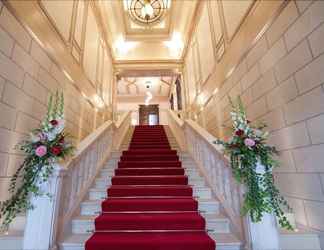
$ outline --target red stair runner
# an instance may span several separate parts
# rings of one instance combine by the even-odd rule
[[[208,250],[215,250],[215,243],[205,231],[205,220],[198,212],[198,203],[192,196],[192,188],[188,185],[188,181],[175,150],[171,150],[163,126],[136,126],[128,152],[124,150],[112,181],[112,185],[107,190],[108,198],[102,202],[102,214],[96,218],[95,223],[96,231],[86,243],[85,250]]]

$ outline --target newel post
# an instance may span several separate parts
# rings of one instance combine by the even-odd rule
[[[252,222],[249,215],[247,219],[248,223],[248,229],[253,250],[280,250],[279,237],[279,233],[276,218],[273,214],[265,213],[263,216],[261,221],[257,223]],[[261,174],[265,172],[264,170],[264,166],[258,163],[256,170],[256,172]]]
[[[26,224],[24,233],[23,250],[48,250],[57,249],[56,242],[57,228],[59,212],[59,206],[63,177],[67,171],[63,167],[57,164],[54,169],[53,173],[51,177],[49,177],[48,182],[42,184],[40,188],[42,192],[50,196],[45,195],[31,198],[31,201],[34,206],[34,209],[27,212]]]

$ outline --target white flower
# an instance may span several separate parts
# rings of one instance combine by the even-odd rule
[[[54,129],[57,134],[61,133],[64,129],[65,127],[65,121],[63,119],[59,119],[57,120],[58,124]]]
[[[258,129],[254,129],[254,132],[257,137],[262,137],[263,133],[264,132]]]
[[[34,143],[39,142],[40,141],[40,137],[39,136],[32,133],[30,133],[30,138],[33,144]]]
[[[56,131],[53,130],[51,131],[46,134],[49,141],[51,141],[55,140],[55,139],[57,135]]]

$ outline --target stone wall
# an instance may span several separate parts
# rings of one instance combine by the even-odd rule
[[[56,64],[49,58],[45,52],[39,45],[20,24],[7,8],[0,1],[0,116],[0,200],[6,199],[7,195],[8,182],[10,178],[23,159],[22,155],[18,151],[14,150],[14,146],[29,133],[30,130],[37,127],[46,112],[46,106],[49,93],[54,93],[57,89],[64,90],[65,100],[65,111],[67,122],[67,127],[69,131],[75,138],[77,142],[89,134],[106,119],[104,114],[98,112],[82,95],[67,78]]]
[[[276,182],[281,191],[287,198],[293,209],[298,222],[312,228],[324,231],[324,91],[324,1],[291,1],[284,9],[257,43],[241,61],[232,74],[222,84],[218,92],[206,106],[200,116],[204,116],[206,122],[205,127],[216,136],[226,137],[225,129],[221,126],[230,124],[228,96],[235,97],[240,95],[247,109],[249,119],[254,121],[261,120],[267,123],[271,132],[270,143],[276,146],[280,151],[281,168],[276,171]]]

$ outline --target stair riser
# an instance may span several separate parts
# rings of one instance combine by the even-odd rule
[[[81,215],[94,215],[99,214],[97,213],[101,211],[101,201],[98,200],[97,202],[85,203],[81,203]],[[219,203],[215,201],[212,202],[199,202],[199,204],[198,209],[207,213],[219,214]]]
[[[106,188],[104,189],[109,188],[107,187],[111,185],[111,180],[104,179],[106,180],[100,180],[96,181],[94,187],[97,188]],[[202,188],[206,188],[206,185],[204,181],[192,181],[188,183],[190,184],[188,185],[190,185],[194,188],[192,189]]]
[[[189,178],[190,179],[196,179],[200,178],[200,177],[199,173],[198,173],[193,170],[189,170],[185,171],[185,176],[186,174]],[[100,178],[113,177],[115,174],[114,170],[108,170],[110,171],[102,170],[100,174]]]
[[[287,250],[310,250],[308,249],[315,250],[321,250],[320,241],[318,235],[314,234],[301,233],[299,234],[281,234],[280,237],[280,245],[282,249]]]
[[[212,198],[211,191],[209,188],[205,188],[203,189],[194,189],[193,192],[193,196],[201,198],[208,199]],[[92,200],[96,200],[106,198],[107,196],[106,188],[103,188],[102,191],[89,191],[89,199]],[[107,187],[108,189],[108,186]]]
[[[85,234],[90,232],[88,231],[91,231],[95,229],[94,221],[92,220],[79,220],[77,219],[72,221],[72,233],[75,234]],[[229,233],[229,221],[219,220],[208,221],[207,219],[207,225],[206,225],[208,230],[212,230],[217,233]]]
[[[241,250],[242,248],[238,245],[234,243],[233,244],[229,243],[225,243],[227,244],[217,244],[215,250]],[[84,245],[85,244],[73,244],[75,245],[70,244],[64,245],[66,244],[61,244],[60,246],[60,250],[85,250]]]
[[[105,188],[111,185],[111,178],[109,177],[108,177],[101,179],[101,178],[96,180],[95,183],[95,188]]]

